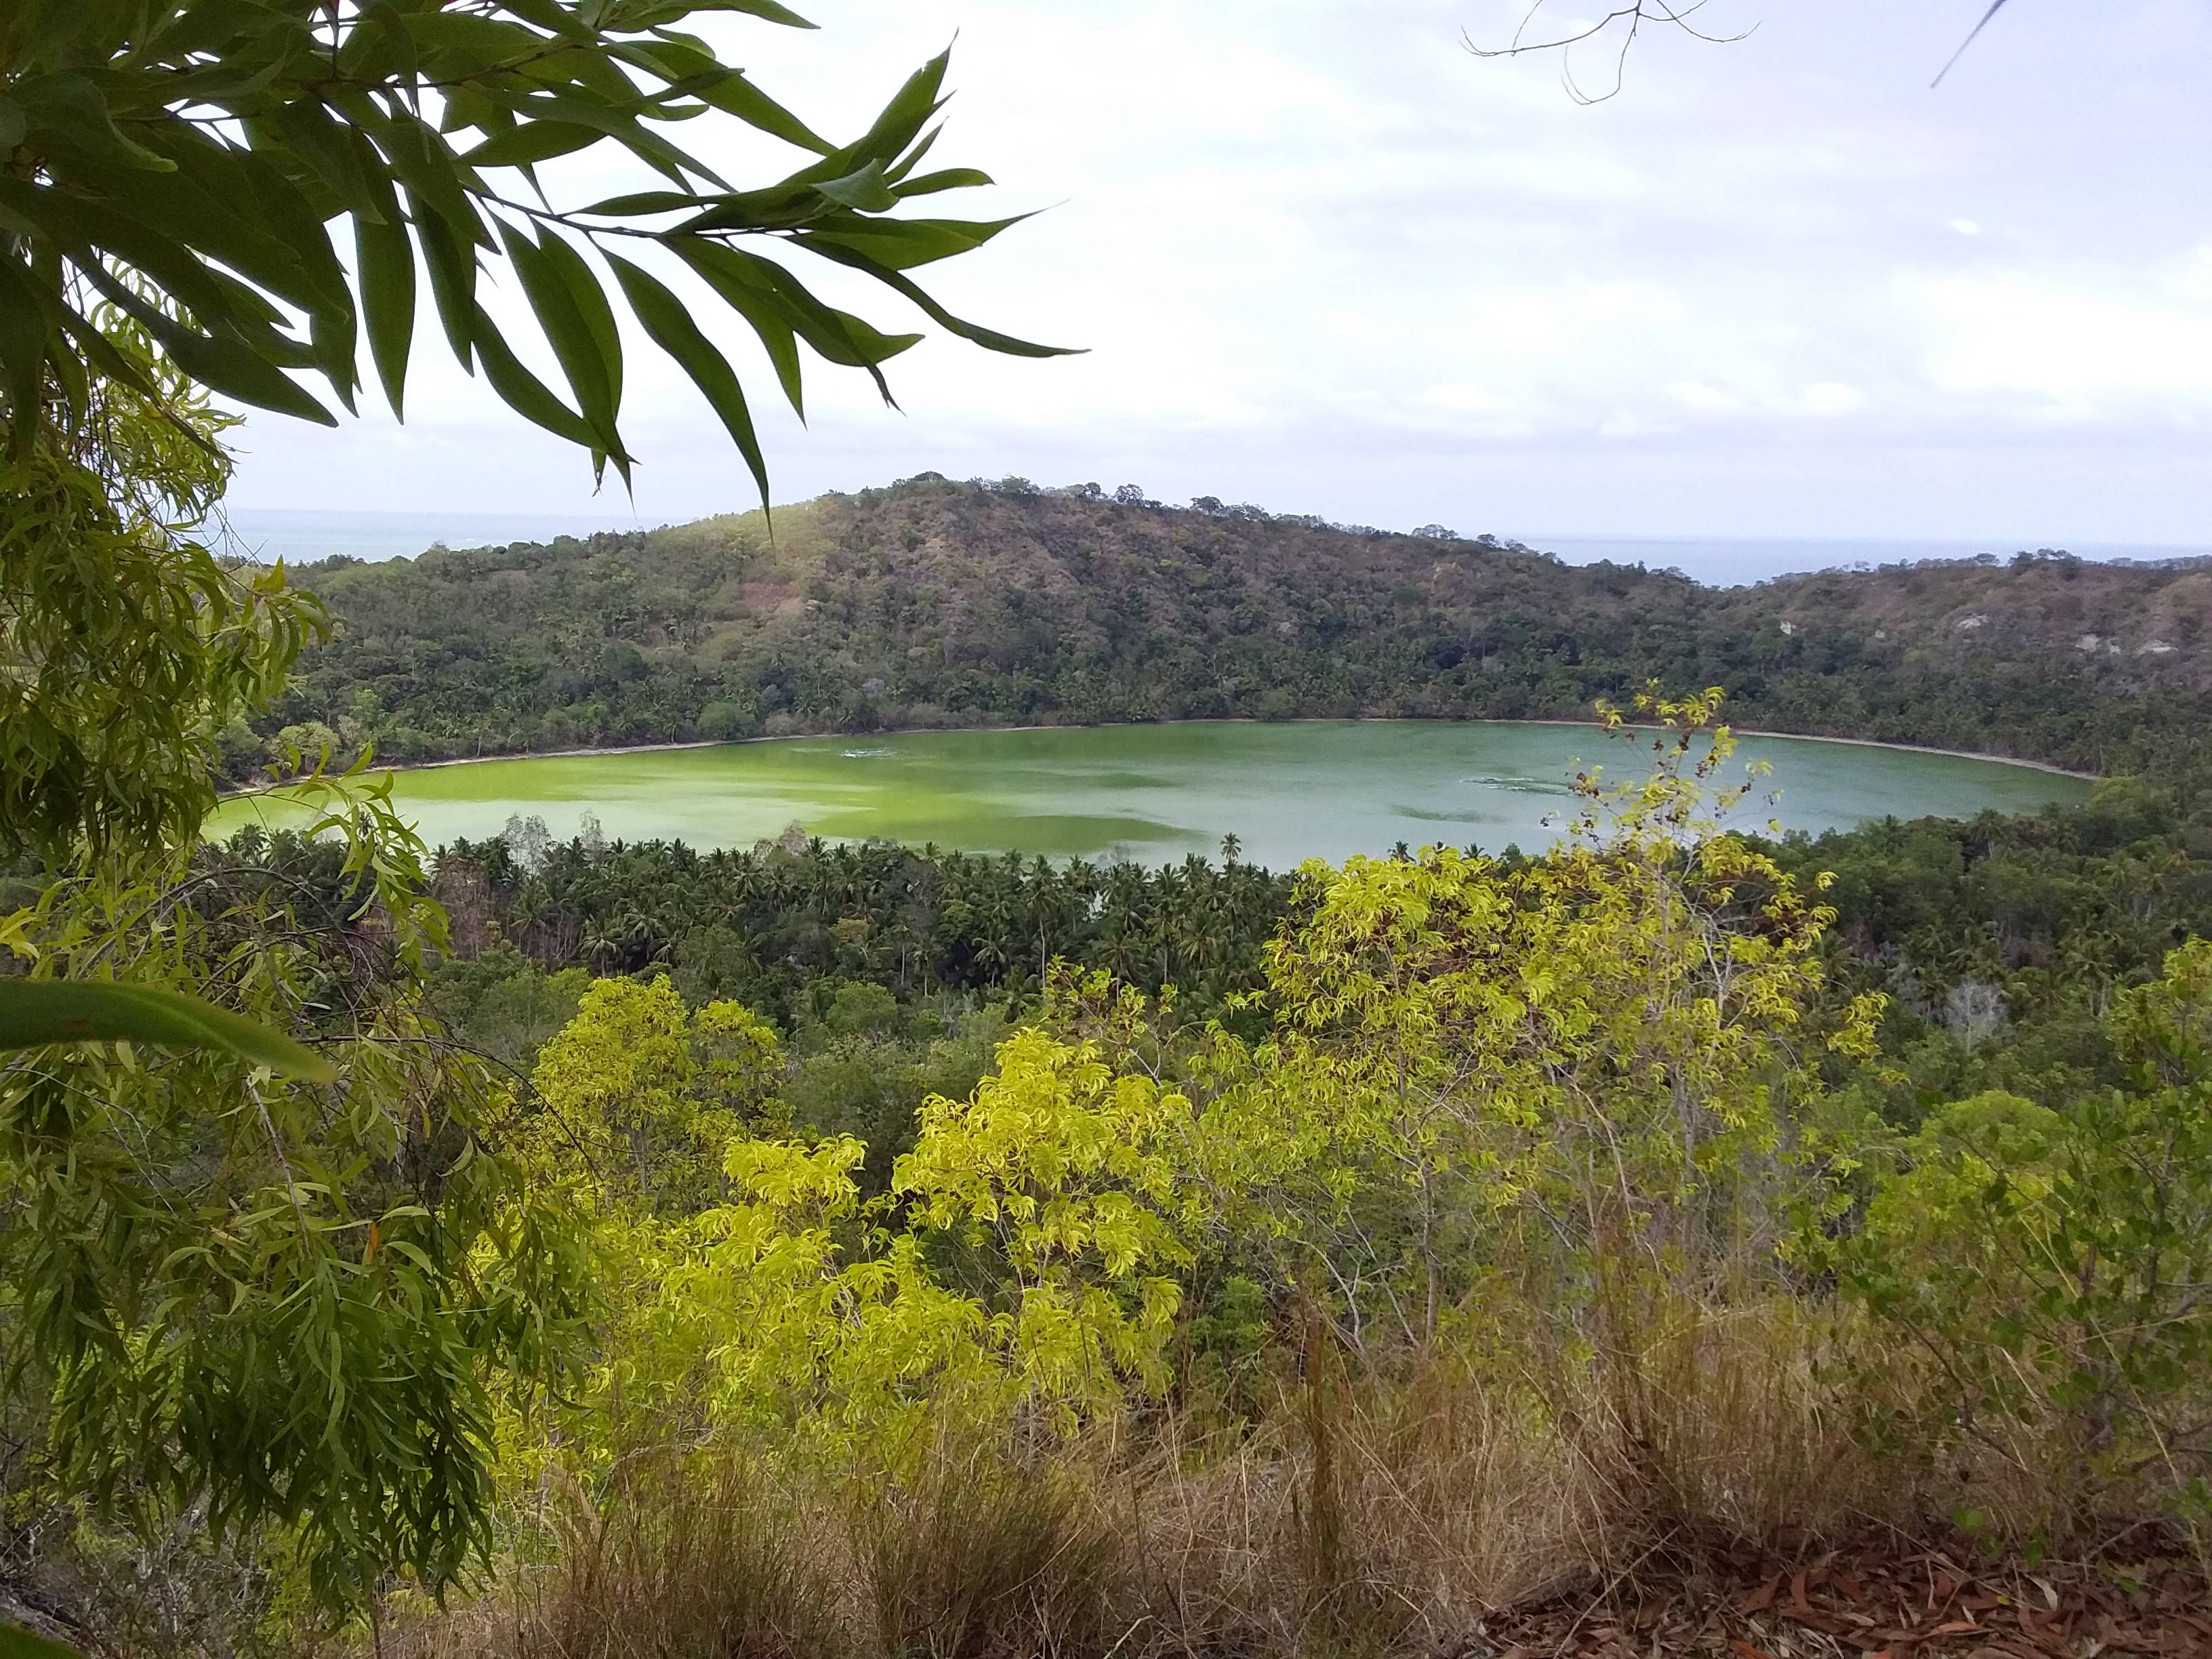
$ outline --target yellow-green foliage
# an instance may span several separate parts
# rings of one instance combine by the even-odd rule
[[[774,1030],[740,1004],[723,1000],[690,1012],[666,979],[647,983],[602,979],[585,992],[576,1017],[542,1050],[533,1079],[543,1109],[532,1124],[527,1145],[541,1165],[571,1179],[606,1202],[642,1202],[648,1209],[692,1212],[722,1195],[721,1152],[733,1135],[780,1122],[785,1114],[772,1095],[781,1079],[781,1047]]]
[[[915,1149],[897,1162],[889,1198],[863,1207],[854,1176],[866,1150],[857,1139],[729,1139],[723,1162],[734,1200],[673,1224],[637,1219],[623,1227],[617,1249],[647,1283],[610,1348],[620,1371],[608,1379],[629,1401],[676,1402],[688,1381],[708,1416],[725,1424],[798,1430],[817,1449],[896,1458],[914,1449],[931,1405],[953,1399],[980,1415],[1031,1405],[1063,1425],[1117,1401],[1126,1382],[1159,1387],[1182,1287],[1174,1274],[1195,1259],[1187,1230],[1206,1210],[1182,1155],[1194,1111],[1188,1097],[1107,1066],[1097,1045],[1024,1030],[1000,1048],[998,1070],[964,1103],[934,1097],[925,1107]]]
[[[1567,843],[1543,858],[1511,864],[1435,848],[1412,860],[1352,860],[1340,871],[1316,863],[1302,872],[1310,919],[1271,946],[1267,964],[1277,1034],[1258,1058],[1261,1075],[1332,1113],[1338,1152],[1407,1188],[1411,1206],[1395,1237],[1365,1236],[1373,1270],[1387,1276],[1392,1249],[1419,1290],[1417,1315],[1390,1303],[1409,1334],[1425,1336],[1478,1271],[1504,1266],[1500,1231],[1530,1220],[1548,1249],[1631,1248],[1695,1271],[1719,1261],[1773,1210],[1740,1202],[1753,1187],[1790,1181],[1792,1106],[1816,1091],[1821,1052],[1870,1053],[1879,1000],[1859,998],[1822,1030],[1810,1018],[1823,978],[1816,948],[1832,913],[1809,902],[1772,861],[1724,830],[1730,796],[1716,797],[1707,781],[1734,749],[1725,726],[1702,750],[1693,740],[1716,706],[1712,695],[1645,707],[1678,726],[1645,781],[1610,793],[1585,780],[1586,808]]]
[[[1279,1309],[1303,1302],[1363,1350],[1386,1335],[1423,1345],[1459,1312],[1480,1319],[1498,1277],[1541,1273],[1571,1317],[1603,1255],[1703,1274],[1774,1269],[1784,1200],[1808,1183],[1795,1126],[1825,1051],[1868,1049],[1875,1000],[1814,1022],[1823,911],[1767,859],[1723,830],[1708,780],[1731,747],[1725,728],[1698,743],[1712,700],[1649,705],[1676,728],[1648,782],[1607,794],[1589,781],[1589,811],[1560,851],[1511,864],[1444,850],[1304,870],[1301,921],[1269,950],[1263,1039],[1176,1030],[1173,1012],[1104,978],[1060,982],[967,1099],[929,1098],[883,1197],[862,1201],[860,1141],[797,1139],[775,1121],[774,1038],[735,1004],[688,1012],[666,983],[601,982],[538,1064],[542,1156],[576,1176],[598,1171],[617,1304],[588,1435],[607,1453],[629,1438],[739,1428],[813,1455],[900,1467],[944,1408],[972,1423],[1013,1415],[1058,1431],[1173,1385],[1178,1329],[1197,1288],[1229,1273]]]

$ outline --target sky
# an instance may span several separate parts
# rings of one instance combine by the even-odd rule
[[[933,164],[981,166],[998,185],[930,203],[974,217],[1036,211],[982,251],[918,274],[954,310],[1010,332],[1088,350],[1052,362],[1003,359],[938,334],[890,365],[896,411],[859,375],[811,363],[806,428],[790,417],[743,330],[714,325],[755,393],[778,501],[918,473],[1139,485],[1171,502],[1201,495],[1353,522],[1520,536],[1974,539],[2041,545],[2212,543],[2212,6],[2204,0],[2012,0],[1937,89],[1928,83],[1984,8],[1984,0],[1708,0],[1699,21],[1729,45],[1650,31],[1628,57],[1619,95],[1591,106],[1570,94],[1558,54],[1486,60],[1466,48],[1510,39],[1523,0],[800,0],[814,33],[720,16],[708,30],[731,61],[832,137],[856,135],[908,70],[951,41],[954,97]],[[334,432],[255,413],[230,500],[241,508],[569,514],[608,526],[671,522],[753,505],[751,481],[682,374],[634,340],[623,426],[640,462],[633,499],[612,479],[596,495],[584,456],[527,427],[452,364],[426,316],[404,427],[375,401]],[[799,163],[796,153],[740,140],[707,151],[762,183]],[[911,313],[831,270],[818,289],[889,328]],[[1586,90],[1611,83],[1609,56],[1585,46],[1571,61]],[[1534,26],[1568,28],[1596,12],[1553,0]],[[586,169],[576,189],[623,182]]]

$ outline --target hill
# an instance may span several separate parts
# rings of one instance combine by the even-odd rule
[[[1516,544],[1375,531],[1207,503],[1182,509],[1077,490],[922,478],[777,509],[773,531],[757,513],[659,530],[424,556],[386,564],[332,559],[295,573],[332,606],[340,633],[310,657],[279,720],[228,744],[234,769],[250,770],[280,726],[322,726],[397,760],[819,731],[1219,717],[1575,717],[1648,681],[1726,686],[1741,725],[1991,751],[2099,770],[2183,763],[2212,703],[2212,569],[2090,563],[2060,553],[1822,573],[1735,589],[1708,589],[1677,574],[1608,563],[1575,567]]]

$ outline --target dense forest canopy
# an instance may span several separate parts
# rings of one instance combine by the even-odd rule
[[[222,560],[196,539],[229,477],[215,391],[313,417],[301,370],[348,403],[368,356],[398,407],[421,252],[449,346],[515,410],[621,473],[619,328],[588,255],[704,392],[766,491],[738,383],[673,295],[604,241],[654,241],[745,320],[799,404],[798,345],[870,374],[904,347],[730,245],[756,236],[862,270],[978,344],[1046,354],[945,314],[902,271],[978,247],[1005,224],[873,217],[981,175],[920,171],[945,60],[933,59],[851,145],[821,140],[675,24],[698,10],[797,22],[775,0],[92,2],[0,11],[1,297],[0,653],[0,1650],[42,1651],[22,1622],[101,1654],[865,1659],[1530,1651],[1544,1626],[1595,1651],[1802,1651],[1798,1636],[2074,1651],[2192,1650],[2212,1536],[2212,794],[2201,757],[2207,573],[2092,566],[2062,555],[1818,575],[1730,592],[1428,528],[1404,537],[1220,504],[937,479],[658,533],[285,573]],[[1577,781],[1570,833],[1536,854],[1433,847],[1272,872],[1222,854],[1160,870],[785,839],[731,853],[551,836],[527,818],[485,842],[425,849],[366,760],[825,728],[1311,714],[1589,716],[1644,750],[1644,776]],[[2106,773],[2082,806],[1771,842],[1736,827],[1723,705],[1785,729],[2001,750]],[[562,210],[489,187],[606,138],[677,188]],[[651,128],[724,115],[809,153],[779,185],[738,191]],[[218,782],[306,766],[311,830],[204,840]],[[519,280],[575,407],[520,368],[474,295],[501,262]]]
[[[1574,567],[1519,545],[1443,532],[1394,534],[1207,501],[1172,509],[1126,490],[1038,490],[1017,479],[987,486],[927,477],[780,509],[773,528],[753,514],[657,531],[465,551],[375,565],[335,559],[294,573],[339,618],[337,638],[310,652],[283,704],[225,743],[234,776],[248,775],[282,731],[398,761],[584,746],[918,726],[1231,717],[1586,718],[1595,697],[1623,697],[1646,683],[1725,685],[1732,716],[1746,726],[1970,749],[2109,773],[2182,759],[2212,706],[2212,569],[2094,563],[2057,552],[1796,575],[1750,587],[1708,589],[1675,574],[1607,563]]]

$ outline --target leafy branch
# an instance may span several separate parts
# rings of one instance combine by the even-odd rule
[[[697,385],[740,450],[765,501],[768,472],[741,379],[673,289],[609,244],[652,244],[759,339],[789,404],[804,419],[800,344],[834,366],[866,371],[890,401],[882,365],[920,340],[825,303],[789,265],[740,246],[764,240],[863,274],[951,333],[991,350],[1033,357],[1062,354],[953,316],[907,273],[986,244],[1018,221],[896,216],[918,198],[990,183],[975,168],[920,169],[939,136],[946,53],[915,70],[858,139],[833,144],[679,27],[697,14],[734,11],[782,26],[811,27],[773,0],[281,0],[144,6],[113,0],[17,7],[0,26],[0,390],[10,453],[25,456],[50,415],[76,422],[102,376],[154,392],[95,325],[88,301],[103,300],[134,318],[191,378],[239,402],[331,425],[364,386],[362,345],[393,412],[402,414],[422,278],[452,355],[518,413],[629,479],[635,458],[622,434],[623,310]],[[708,138],[735,125],[806,153],[806,165],[767,185],[737,187],[666,130],[704,117]],[[565,397],[533,373],[481,301],[480,283],[501,265],[510,270],[565,382]],[[610,147],[657,176],[657,187],[582,204],[561,199],[550,163]]]

